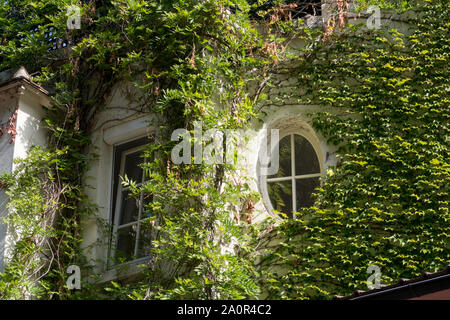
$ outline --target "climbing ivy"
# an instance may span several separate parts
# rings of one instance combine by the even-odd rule
[[[289,71],[298,75],[296,86],[302,88],[304,95],[289,95],[300,103],[322,105],[324,111],[313,114],[313,126],[337,148],[338,166],[329,169],[326,178],[316,192],[316,201],[314,206],[299,213],[297,221],[287,221],[272,231],[285,241],[269,252],[264,259],[269,298],[328,298],[332,296],[349,294],[356,289],[367,290],[368,266],[375,265],[381,269],[381,283],[386,285],[427,272],[442,270],[450,262],[449,167],[449,52],[449,10],[447,1],[427,1],[414,7],[416,15],[403,16],[410,29],[406,33],[386,28],[370,32],[351,25],[298,55],[298,66]],[[269,266],[276,263],[282,265],[281,271],[275,271]],[[325,112],[330,105],[334,111]]]

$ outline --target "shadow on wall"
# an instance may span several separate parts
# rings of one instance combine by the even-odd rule
[[[6,238],[7,226],[3,223],[2,218],[7,216],[7,211],[6,205],[8,198],[3,190],[0,190],[0,272],[3,272],[4,255],[5,249],[5,242]]]
[[[37,145],[45,146],[47,139],[47,135],[46,131],[42,126],[42,120],[41,122],[42,113],[28,107],[22,109],[23,113],[19,113],[19,117],[17,125],[17,131],[18,133],[16,137],[14,151],[14,159],[19,158],[24,158],[29,150],[33,147]]]
[[[10,143],[11,139],[10,135],[5,132],[0,138],[0,174],[6,173],[10,173],[12,169],[13,164],[14,148],[14,143]],[[3,265],[6,234],[7,227],[3,222],[2,218],[7,216],[7,207],[6,207],[8,198],[7,197],[4,190],[0,189],[0,272],[4,271],[3,270]],[[2,111],[0,115],[0,123],[6,123],[9,118],[15,109],[11,107],[10,108],[6,107]]]

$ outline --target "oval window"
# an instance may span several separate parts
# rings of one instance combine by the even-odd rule
[[[303,136],[296,134],[292,134],[284,137],[279,141],[279,169],[276,175],[267,176],[267,191],[273,209],[284,213],[290,218],[294,217],[294,212],[302,208],[312,206],[313,202],[311,195],[316,187],[320,186],[320,180],[321,172],[319,160],[315,150],[311,143]]]

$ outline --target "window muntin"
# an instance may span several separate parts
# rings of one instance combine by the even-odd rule
[[[140,186],[146,179],[144,171],[141,166],[147,159],[143,157],[143,145],[146,139],[141,139],[136,141],[122,145],[116,147],[114,153],[115,159],[113,201],[112,221],[113,223],[113,235],[111,243],[111,256],[115,262],[122,262],[129,261],[145,257],[150,254],[150,239],[151,225],[149,219],[149,215],[145,205],[152,201],[151,197],[142,194],[137,198],[130,197],[131,193],[130,188],[122,185],[122,178],[126,176],[135,182],[136,186]]]
[[[319,186],[321,173],[320,163],[316,152],[311,143],[303,136],[296,134],[290,134],[279,140],[279,169],[277,174],[269,176],[266,179],[268,195],[272,205],[273,209],[284,213],[291,218],[295,218],[294,212],[301,208],[311,206],[313,202],[311,195],[315,188]]]

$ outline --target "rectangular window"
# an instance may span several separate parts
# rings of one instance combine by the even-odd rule
[[[122,181],[125,176],[130,180],[135,182],[137,186],[141,186],[146,179],[145,172],[142,167],[143,163],[149,159],[144,158],[143,146],[149,141],[144,138],[114,147],[114,177],[111,221],[112,225],[112,232],[110,256],[115,263],[130,261],[146,257],[150,255],[150,235],[151,227],[149,210],[144,206],[152,201],[152,197],[147,195],[142,194],[133,197],[130,188],[123,185]]]

